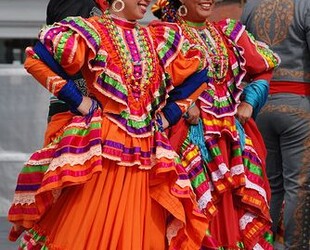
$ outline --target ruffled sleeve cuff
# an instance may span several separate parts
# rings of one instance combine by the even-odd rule
[[[40,41],[44,44],[59,64],[61,64],[65,71],[70,75],[77,73],[85,63],[85,60],[88,60],[88,65],[90,69],[96,70],[96,67],[100,66],[100,68],[104,67],[105,65],[107,54],[100,50],[100,45],[101,41],[100,36],[92,24],[90,19],[84,19],[80,17],[69,17],[51,26],[46,26],[46,28],[42,29],[39,36]]]

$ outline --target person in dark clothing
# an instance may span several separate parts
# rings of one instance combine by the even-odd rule
[[[94,8],[98,8],[96,4],[93,0],[78,0],[80,1],[72,0],[50,0],[47,7],[46,16],[46,25],[50,25],[67,17],[72,16],[77,16],[88,17],[91,15]]]
[[[46,24],[51,25],[56,22],[60,21],[65,18],[71,16],[81,16],[86,18],[95,15],[101,15],[102,13],[99,5],[92,0],[78,0],[80,1],[72,0],[50,0],[47,7],[46,16]],[[65,103],[54,96],[51,96],[50,101],[48,116],[48,121],[49,123],[54,115],[62,112],[66,112],[70,110],[69,106]],[[74,81],[77,85],[84,95],[87,95],[87,90],[85,86],[85,81],[80,73],[73,76]]]
[[[276,236],[278,223],[281,222],[280,213],[283,207],[284,243],[284,249],[310,249],[310,218],[309,214],[310,202],[310,95],[310,0],[250,0],[245,6],[241,20],[248,30],[258,39],[268,44],[281,58],[281,64],[275,71],[270,84],[269,96],[265,106],[258,115],[256,120],[265,142],[268,153],[266,163],[267,173],[271,188],[271,203],[270,208],[273,221],[273,231]]]

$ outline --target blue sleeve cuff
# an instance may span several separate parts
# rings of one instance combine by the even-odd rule
[[[79,106],[81,103],[83,99],[83,95],[82,94],[78,88],[73,80],[68,80],[68,81],[62,88],[59,93],[57,97],[61,100],[67,103],[70,107],[72,111],[76,111],[76,110]]]
[[[163,109],[162,111],[165,117],[169,123],[170,126],[174,125],[181,119],[182,115],[182,111],[179,106],[175,103],[173,102],[169,102]]]
[[[169,96],[168,101],[171,102],[178,100],[185,99],[187,98],[193,93],[204,83],[209,81],[209,79],[207,75],[207,69],[203,69],[203,70],[193,74],[184,80],[184,82],[180,85],[176,87],[172,90],[169,92]]]
[[[258,113],[265,104],[267,100],[269,91],[269,84],[266,80],[262,79],[258,80],[256,80],[252,82],[245,87],[243,91],[244,97],[244,101],[250,104],[253,108],[253,117],[255,118]]]

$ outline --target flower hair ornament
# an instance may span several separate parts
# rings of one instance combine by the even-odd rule
[[[151,10],[154,16],[155,16],[163,21],[171,22],[175,22],[178,10],[181,5],[180,1],[178,0],[157,0],[157,2],[152,6]]]
[[[164,8],[169,4],[169,0],[159,0],[152,6],[151,10],[153,13],[160,10]]]

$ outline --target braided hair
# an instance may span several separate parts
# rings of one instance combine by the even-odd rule
[[[152,12],[154,16],[163,21],[170,22],[175,22],[176,20],[177,12],[178,8],[183,4],[178,0],[157,0],[157,1],[152,7]]]

